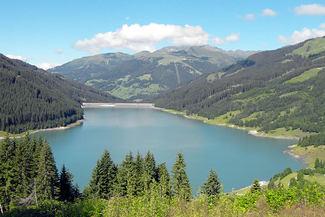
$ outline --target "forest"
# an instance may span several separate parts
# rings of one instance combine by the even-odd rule
[[[218,216],[226,214],[230,216],[280,216],[284,214],[293,215],[306,214],[310,216],[316,214],[322,216],[325,212],[323,208],[325,199],[325,187],[315,182],[305,179],[305,174],[318,173],[325,174],[325,163],[317,159],[314,169],[305,169],[298,172],[298,179],[291,179],[288,186],[284,186],[280,181],[292,172],[289,168],[272,178],[268,186],[261,186],[257,179],[255,180],[246,193],[229,192],[224,194],[217,172],[211,169],[206,181],[198,192],[192,192],[189,180],[186,173],[186,165],[185,158],[182,153],[178,153],[170,174],[164,163],[156,164],[154,155],[149,152],[143,157],[138,153],[134,157],[132,153],[126,155],[124,160],[119,164],[114,163],[110,154],[106,149],[93,170],[88,186],[80,193],[78,186],[73,183],[73,176],[64,165],[59,173],[50,147],[43,138],[28,135],[20,140],[7,138],[0,143],[0,216]]]
[[[325,115],[325,94],[324,90],[325,82],[325,51],[318,49],[320,44],[325,44],[325,38],[316,38],[291,46],[284,47],[276,50],[260,52],[251,56],[244,60],[225,68],[222,70],[193,80],[183,87],[173,90],[154,99],[155,106],[159,107],[181,111],[185,111],[188,115],[194,114],[205,117],[212,120],[223,115],[227,118],[228,123],[243,127],[251,127],[266,133],[276,129],[283,128],[289,131],[297,130],[307,133],[321,133],[325,131],[325,123],[324,119]]]
[[[10,59],[0,54],[0,131],[4,131],[17,134],[28,130],[49,128],[67,125],[83,118],[83,111],[81,108],[81,102],[120,102],[121,100],[106,93],[67,79],[57,74],[52,74],[21,61]]]

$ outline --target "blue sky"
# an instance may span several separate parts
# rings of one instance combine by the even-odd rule
[[[193,45],[208,44],[225,49],[262,50],[274,49],[309,38],[325,35],[325,1],[293,0],[268,0],[204,1],[181,0],[149,1],[111,1],[107,0],[77,1],[70,0],[60,1],[34,0],[24,1],[12,0],[8,1],[2,0],[0,14],[1,23],[0,34],[0,53],[25,60],[30,63],[45,67],[56,64],[61,64],[73,59],[98,53],[114,52],[119,51],[130,53],[134,53],[144,49],[153,51],[167,45]]]

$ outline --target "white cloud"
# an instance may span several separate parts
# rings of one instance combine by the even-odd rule
[[[156,50],[156,44],[162,41],[166,41],[175,45],[203,45],[208,43],[209,38],[209,34],[204,31],[200,26],[195,26],[185,25],[184,27],[176,25],[151,23],[147,25],[142,25],[136,24],[130,25],[124,24],[121,29],[118,29],[114,32],[99,33],[90,39],[78,40],[73,46],[78,49],[88,51],[94,54],[99,53],[100,49],[104,48],[121,50],[122,49],[127,49],[135,51],[144,51],[142,50],[152,51]]]
[[[5,56],[12,59],[15,59],[23,61],[27,61],[27,58],[26,57],[11,55],[13,54],[6,54]]]
[[[214,37],[216,38],[213,38],[211,42],[214,44],[220,45],[225,43],[224,39],[223,39],[219,37]]]
[[[246,14],[244,18],[247,20],[254,20],[255,19],[255,15],[253,14],[247,14],[247,16]]]
[[[57,63],[41,63],[36,65],[39,69],[40,68],[45,70],[58,66],[62,64]]]
[[[227,36],[225,40],[228,42],[234,42],[239,40],[240,34],[238,33],[234,33],[236,34],[232,34],[228,36]]]
[[[277,13],[274,11],[270,9],[264,9],[262,13],[262,16],[276,16]]]
[[[296,15],[325,15],[325,6],[324,6],[317,4],[310,4],[308,5],[301,5],[295,8],[295,11]]]
[[[283,43],[288,44],[295,44],[306,40],[312,38],[320,37],[325,36],[325,29],[315,29],[317,28],[310,29],[305,27],[300,31],[295,30],[290,37],[286,37],[282,35],[279,36],[278,40]]]
[[[240,33],[236,33],[234,34],[228,35],[228,36],[223,39],[224,38],[216,37],[211,40],[211,42],[214,44],[220,45],[228,42],[233,42],[238,41],[240,37]]]
[[[63,52],[63,50],[59,48],[59,49],[56,50],[57,55],[58,54],[62,54]]]
[[[323,23],[319,25],[319,27],[325,29],[325,23]]]

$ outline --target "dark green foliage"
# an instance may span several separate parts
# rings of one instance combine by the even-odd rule
[[[261,185],[259,184],[259,180],[257,179],[255,179],[252,186],[251,187],[250,191],[252,192],[250,193],[256,193],[261,192]]]
[[[278,182],[279,181],[288,175],[292,173],[292,172],[291,168],[286,168],[283,172],[276,174],[271,178],[269,183],[268,186],[269,189],[273,188],[275,186],[275,182]]]
[[[157,182],[159,183],[161,191],[162,194],[170,197],[172,194],[171,187],[170,178],[166,165],[166,163],[162,163],[157,166],[157,174],[158,178]]]
[[[106,199],[110,198],[113,194],[114,186],[116,184],[116,180],[117,168],[111,158],[109,152],[105,150],[101,158],[97,163],[96,167],[93,171],[92,178],[89,184],[90,190],[92,194],[100,198],[104,198]]]
[[[185,166],[186,168],[186,164],[182,153],[178,153],[177,156],[176,161],[173,166],[172,169],[172,177],[171,181],[173,192],[175,196],[182,199],[187,200],[191,199],[191,187],[189,183],[189,180],[187,176]]]
[[[138,179],[139,174],[136,173],[136,165],[134,161],[132,153],[130,151],[130,153],[126,155],[124,160],[123,161],[118,167],[117,178],[116,191],[119,195],[124,196],[131,196],[136,195],[137,189],[137,188],[136,184]]]
[[[148,190],[150,185],[151,184],[153,180],[157,180],[156,171],[156,166],[155,162],[154,155],[148,151],[145,157],[144,156],[143,167],[143,177],[142,177],[144,185],[145,190]]]
[[[58,185],[58,175],[56,166],[54,158],[49,145],[45,142],[42,147],[41,152],[40,150],[39,164],[37,173],[36,182],[37,198],[40,200],[53,200],[57,198],[59,192]]]
[[[73,185],[72,181],[73,179],[73,178],[72,174],[68,171],[64,165],[63,165],[62,169],[60,173],[59,182],[59,200],[64,201],[73,201],[80,196],[78,187]]]
[[[83,112],[80,106],[81,102],[110,102],[119,100],[108,94],[67,79],[57,74],[52,74],[21,61],[10,59],[0,54],[0,131],[7,131],[11,133],[20,133],[27,130],[64,126],[82,118]]]
[[[35,136],[32,138],[27,134],[24,139],[17,140],[6,138],[0,143],[0,203],[5,211],[13,207],[18,206],[28,206],[39,203],[45,200],[51,199],[49,200],[57,199],[57,196],[65,200],[63,196],[68,194],[64,192],[68,184],[70,188],[69,190],[70,197],[66,197],[66,200],[72,200],[78,196],[78,188],[72,185],[72,175],[64,169],[61,173],[60,180],[58,180],[57,171],[52,153],[48,144],[41,137],[37,140]]]
[[[325,145],[325,135],[324,133],[320,133],[322,134],[308,136],[301,139],[299,141],[298,145],[303,147],[310,146],[314,146],[316,147],[321,145]]]
[[[237,113],[228,117],[228,121],[232,124],[241,126],[258,128],[266,132],[280,128],[291,130],[299,129],[304,132],[311,132],[320,133],[325,131],[325,109],[325,94],[324,90],[325,82],[325,63],[324,58],[320,61],[314,61],[321,56],[325,56],[325,52],[322,52],[317,55],[303,56],[291,54],[293,50],[303,46],[306,42],[303,42],[296,45],[286,47],[271,51],[260,52],[249,57],[245,60],[226,68],[222,70],[223,76],[219,79],[209,81],[209,77],[217,76],[218,73],[201,76],[180,88],[175,89],[159,96],[154,101],[155,105],[159,107],[181,111],[185,110],[187,114],[196,114],[211,119],[233,111],[237,111]],[[319,69],[315,76],[308,78],[304,80],[291,82],[290,80],[302,75],[305,71]],[[322,40],[320,38],[312,40]]]
[[[211,169],[209,172],[209,175],[205,183],[203,184],[202,189],[202,193],[208,196],[218,196],[221,192],[221,184],[216,171],[215,171]]]

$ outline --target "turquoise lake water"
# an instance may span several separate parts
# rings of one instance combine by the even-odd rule
[[[296,141],[257,137],[250,135],[245,131],[219,126],[208,125],[200,121],[187,119],[179,115],[174,115],[154,109],[118,108],[87,108],[85,112],[85,121],[82,125],[66,130],[50,131],[38,133],[46,138],[51,146],[59,171],[64,163],[73,174],[75,182],[83,189],[89,182],[92,170],[105,149],[109,151],[115,163],[121,163],[127,153],[131,151],[135,154],[139,151],[143,156],[149,150],[154,154],[157,164],[165,161],[170,172],[178,151],[183,153],[187,164],[187,174],[195,191],[205,180],[211,167],[217,171],[226,192],[250,185],[256,177],[260,180],[268,180],[276,173],[280,172],[289,167],[295,170],[305,167],[302,163],[282,153],[290,145],[295,144]]]

